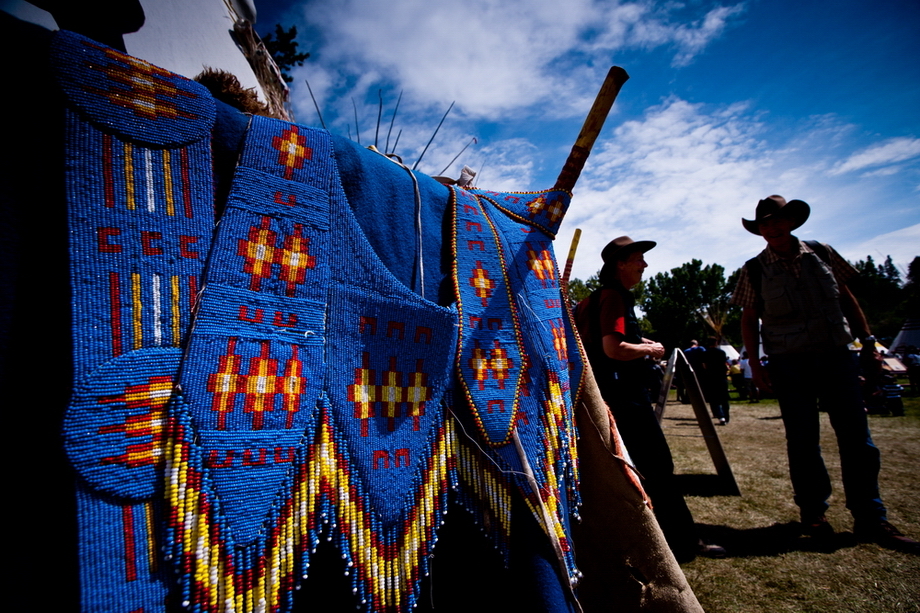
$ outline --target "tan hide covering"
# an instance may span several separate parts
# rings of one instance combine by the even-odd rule
[[[670,550],[651,510],[644,501],[643,494],[630,480],[627,473],[630,469],[616,451],[622,444],[612,425],[612,417],[601,396],[589,364],[586,363],[585,389],[575,415],[579,428],[578,454],[580,462],[581,522],[572,524],[577,566],[585,574],[576,593],[585,613],[613,611],[620,612],[638,611],[651,613],[702,612],[702,608]]]

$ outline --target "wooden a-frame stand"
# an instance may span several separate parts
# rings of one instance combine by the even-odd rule
[[[730,466],[707,408],[705,400],[696,375],[681,349],[674,349],[667,366],[655,411],[657,418],[660,424],[663,417],[665,406],[675,371],[677,371],[689,397],[700,429],[717,472],[720,482],[720,491],[727,495],[741,495]]]

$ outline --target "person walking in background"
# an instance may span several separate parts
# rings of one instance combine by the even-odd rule
[[[687,349],[683,350],[684,354],[692,368],[697,372],[698,378],[702,376],[701,372],[704,368],[704,355],[706,351],[705,347],[700,346],[697,340],[691,340],[691,345]]]
[[[910,345],[907,349],[903,362],[907,368],[911,396],[920,395],[920,351],[915,345]]]
[[[642,483],[652,501],[654,512],[670,547],[678,562],[687,562],[697,556],[724,557],[726,551],[719,546],[706,544],[699,538],[692,515],[676,482],[671,452],[651,405],[647,383],[654,362],[664,355],[665,349],[661,344],[642,337],[635,311],[635,299],[629,290],[639,283],[647,265],[643,255],[657,244],[652,241],[634,241],[625,235],[610,242],[602,251],[603,267],[600,274],[601,286],[576,307],[576,322],[601,393],[609,408],[631,459],[642,478]]]
[[[674,376],[677,389],[677,400],[683,404],[690,404],[690,399],[687,389],[687,383],[681,375],[679,370],[675,370]],[[694,363],[699,364],[698,356],[705,350],[700,347],[697,340],[692,340],[689,348],[682,350],[689,363],[691,364],[691,368],[695,370]]]
[[[732,384],[739,396],[739,400],[743,400],[747,399],[747,387],[745,383],[743,372],[740,363],[739,359],[731,359],[729,365],[729,374]]]
[[[701,381],[706,399],[710,405],[713,417],[721,425],[726,425],[730,418],[729,413],[730,409],[727,383],[728,363],[727,354],[718,346],[718,341],[715,337],[711,337],[706,340],[705,352],[702,353],[702,360],[703,372]]]
[[[751,403],[759,403],[759,391],[753,382],[753,377],[751,361],[746,351],[743,351],[739,364],[741,367],[744,378],[745,385],[747,389],[747,397]]]
[[[703,379],[703,356],[705,350],[694,338],[687,349],[682,350],[686,358],[694,377],[705,395]],[[691,381],[685,381],[683,376],[678,376],[678,398],[684,404],[690,404],[690,396],[688,390]]]
[[[790,474],[804,532],[816,539],[829,540],[835,532],[825,515],[832,486],[820,451],[818,402],[828,414],[838,442],[847,507],[854,518],[854,533],[859,540],[920,555],[920,543],[907,537],[887,521],[887,512],[879,492],[880,453],[871,438],[854,361],[847,348],[853,330],[862,342],[865,351],[875,352],[875,342],[864,314],[846,284],[858,273],[828,245],[810,241],[801,241],[790,233],[806,221],[811,211],[806,202],[773,195],[758,202],[753,220],[741,219],[746,230],[764,238],[768,246],[758,255],[745,263],[731,301],[742,307],[742,336],[749,356],[757,356],[761,337],[770,362],[767,367],[751,358],[753,382],[759,388],[776,393],[785,427]]]

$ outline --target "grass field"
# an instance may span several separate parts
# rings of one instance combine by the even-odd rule
[[[852,534],[852,519],[844,505],[836,443],[827,416],[822,414],[822,449],[835,488],[827,515],[838,534],[831,547],[819,548],[798,533],[798,510],[793,501],[787,469],[783,426],[775,400],[751,404],[733,399],[730,425],[716,428],[742,496],[720,496],[714,468],[691,406],[669,401],[662,424],[673,452],[676,468],[688,493],[687,500],[704,538],[727,548],[730,557],[719,560],[700,558],[682,567],[701,604],[708,613],[857,612],[920,612],[920,557],[857,543]],[[881,492],[889,512],[889,520],[906,534],[920,541],[920,398],[905,398],[906,417],[869,416],[873,439],[882,452]]]

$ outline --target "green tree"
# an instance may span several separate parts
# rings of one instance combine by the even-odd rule
[[[669,349],[688,345],[690,340],[708,336],[724,337],[726,326],[736,315],[737,307],[728,304],[733,287],[725,279],[723,266],[716,264],[704,266],[700,260],[695,259],[668,272],[658,273],[646,282],[642,296],[636,299],[645,313],[653,330],[654,337]],[[736,280],[737,271],[731,276]]]
[[[600,270],[585,281],[574,277],[570,279],[567,286],[569,298],[572,303],[572,306],[576,305],[591,294],[596,289],[600,287],[600,280],[599,278]]]
[[[902,320],[909,318],[920,318],[920,256],[915,256],[908,267],[907,279],[903,287],[903,300],[897,312]]]
[[[601,287],[600,274],[600,270],[585,281],[575,278],[570,279],[568,286],[568,292],[570,307],[574,310],[577,305],[583,300],[589,297],[593,291]],[[646,317],[643,316],[639,318],[640,328],[643,334],[647,336],[653,332],[651,325]],[[645,282],[641,281],[632,291],[636,299],[638,305],[645,291]]]
[[[707,271],[710,267],[703,269],[703,286],[701,290],[704,302],[697,310],[696,314],[708,327],[712,334],[721,341],[725,335],[725,328],[734,318],[740,322],[740,310],[729,303],[730,299],[740,273],[740,269],[735,271],[726,282],[724,276],[724,268],[718,265],[713,265],[711,270]]]
[[[292,26],[286,31],[280,24],[276,24],[274,33],[269,33],[261,37],[264,45],[281,71],[282,77],[286,82],[292,82],[293,78],[287,70],[297,66],[302,66],[305,60],[309,58],[310,53],[301,53],[297,51],[298,44],[295,40],[297,33],[296,26]]]
[[[871,255],[864,260],[857,261],[854,265],[860,274],[848,282],[848,286],[858,300],[874,333],[885,343],[890,342],[900,329],[903,323],[903,317],[898,312],[905,297],[900,274],[889,255],[882,265],[876,265]]]
[[[742,344],[741,327],[741,318],[742,308],[733,305],[728,308],[722,327],[722,335],[724,339],[737,347]],[[726,291],[730,297],[734,292],[742,269],[740,267],[730,274],[726,282]]]

